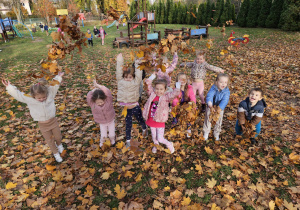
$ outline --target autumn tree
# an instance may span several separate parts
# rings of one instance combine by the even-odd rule
[[[252,0],[250,4],[249,13],[248,11],[247,20],[247,27],[256,27],[258,24],[258,19],[260,11],[261,4],[260,0]]]
[[[265,22],[270,12],[270,10],[272,2],[271,0],[261,0],[261,5],[260,12],[258,18],[258,26],[261,27],[266,27]]]
[[[52,1],[48,0],[37,0],[37,4],[35,4],[35,10],[39,16],[40,16],[46,20],[47,24],[51,23],[50,22],[50,18],[55,15],[56,15],[56,11],[53,5]]]
[[[78,12],[79,14],[80,10],[78,6],[77,5],[74,0],[69,0],[69,3],[67,9],[68,9],[68,13],[73,16],[75,16]]]

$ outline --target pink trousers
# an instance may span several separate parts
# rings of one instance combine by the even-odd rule
[[[105,138],[107,138],[107,132],[109,132],[109,135],[108,135],[112,145],[115,144],[115,124],[114,120],[109,123],[104,124],[100,124],[100,136],[101,134],[100,141],[100,146],[102,146],[105,141]]]
[[[168,148],[170,147],[171,149],[172,145],[171,142],[165,139],[164,136],[164,132],[165,128],[160,128],[150,127],[153,141],[155,145],[156,144],[159,145],[159,143],[165,144]]]
[[[200,97],[202,105],[203,104],[205,104],[204,95],[204,82],[203,80],[200,82],[193,82],[192,85],[195,96],[198,96],[196,95],[197,93],[197,89],[198,91],[199,97]]]

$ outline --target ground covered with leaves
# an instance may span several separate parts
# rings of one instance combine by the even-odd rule
[[[63,154],[64,161],[60,164],[56,163],[38,128],[37,122],[33,121],[25,104],[18,102],[5,93],[5,87],[1,85],[0,106],[0,209],[27,209],[32,208],[53,209],[108,209],[112,208],[127,209],[287,209],[300,209],[300,195],[300,149],[299,68],[300,46],[299,33],[289,33],[268,29],[253,29],[228,28],[224,38],[219,29],[209,28],[211,42],[206,39],[190,40],[190,45],[198,49],[205,49],[207,53],[206,59],[209,63],[223,68],[230,76],[230,102],[225,110],[220,142],[214,142],[211,134],[208,144],[204,142],[202,135],[204,114],[199,114],[192,129],[192,139],[186,139],[186,133],[172,129],[170,119],[167,124],[165,137],[174,143],[176,151],[171,155],[164,147],[158,147],[158,154],[152,154],[151,149],[153,144],[150,135],[145,139],[141,137],[140,126],[134,124],[133,131],[134,140],[142,151],[138,155],[124,147],[125,133],[125,118],[121,115],[122,109],[117,105],[116,98],[117,87],[115,75],[116,54],[122,52],[126,61],[130,62],[130,49],[112,49],[112,39],[117,36],[115,29],[109,29],[105,47],[100,45],[101,40],[94,39],[94,47],[83,47],[82,55],[76,54],[58,62],[61,66],[68,69],[56,98],[57,113],[66,150]],[[35,42],[29,39],[13,40],[7,45],[1,44],[1,78],[7,78],[22,91],[29,93],[29,88],[36,80],[29,75],[41,72],[40,60],[47,57],[47,44],[51,44],[51,39],[38,32]],[[94,122],[91,111],[86,102],[86,94],[92,87],[92,79],[96,76],[98,83],[111,88],[115,99],[117,143],[115,147],[110,147],[108,141],[103,150],[99,148],[99,126]],[[265,93],[264,97],[268,106],[265,111],[262,126],[262,131],[255,146],[251,145],[249,140],[236,137],[234,129],[237,109],[239,102],[247,97],[249,89],[255,87],[262,87]],[[235,37],[241,37],[245,34],[249,35],[250,42],[237,48],[227,42],[230,33],[230,29],[235,29]],[[205,82],[205,94],[214,82],[216,73],[208,72]],[[185,54],[179,51],[179,62],[194,60],[193,52]],[[190,73],[189,69],[180,69],[178,65],[173,75],[173,80],[178,72]],[[159,29],[164,27],[181,28],[175,25],[162,25]],[[143,103],[148,98],[144,94]],[[172,55],[167,53],[170,61]]]

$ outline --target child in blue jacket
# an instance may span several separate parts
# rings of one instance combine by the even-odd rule
[[[220,115],[218,120],[214,128],[214,137],[217,142],[219,139],[219,135],[221,131],[222,122],[223,118],[224,110],[227,105],[229,101],[230,93],[228,86],[227,88],[229,77],[228,75],[224,73],[220,73],[217,77],[215,83],[210,89],[206,97],[206,103],[208,104],[208,108],[206,110],[205,119],[203,129],[204,134],[204,138],[207,142],[211,127],[211,123],[209,120],[210,113],[210,109],[215,105],[220,107],[221,109]]]
[[[261,130],[261,121],[263,116],[264,110],[267,106],[266,103],[263,98],[263,93],[262,89],[258,88],[254,88],[250,90],[250,92],[249,97],[248,97],[239,104],[237,115],[237,119],[235,128],[236,132],[238,135],[242,135],[245,128],[244,125],[245,127],[246,120],[250,122],[251,124],[255,126],[255,130],[256,134],[254,138],[250,138],[252,144],[255,144],[256,142],[255,138],[257,137]]]

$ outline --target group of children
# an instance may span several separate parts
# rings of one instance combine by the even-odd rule
[[[154,73],[145,81],[148,86],[147,93],[149,97],[142,111],[139,102],[141,84],[143,83],[143,72],[139,68],[140,60],[136,60],[130,67],[125,70],[123,68],[124,60],[122,54],[117,55],[116,77],[118,87],[117,96],[117,100],[120,106],[124,106],[127,110],[127,114],[125,119],[126,125],[126,147],[130,147],[132,123],[133,114],[142,128],[142,136],[147,137],[149,126],[154,144],[154,145],[165,144],[172,154],[175,151],[173,143],[164,138],[165,124],[169,116],[169,103],[173,106],[180,106],[185,103],[196,103],[196,96],[197,90],[200,97],[202,105],[202,112],[205,112],[205,117],[203,129],[203,137],[207,141],[211,128],[211,124],[209,120],[210,111],[213,106],[219,106],[221,110],[220,116],[214,128],[214,137],[217,142],[221,131],[222,120],[225,108],[229,102],[230,92],[228,86],[229,80],[229,76],[225,74],[223,69],[210,65],[206,62],[204,53],[198,53],[194,62],[180,64],[180,67],[186,66],[191,68],[192,85],[189,84],[188,76],[183,73],[178,73],[176,79],[175,88],[170,88],[171,78],[171,73],[175,69],[178,59],[176,51],[171,64],[164,73],[155,67]],[[57,162],[63,161],[60,155],[64,149],[61,143],[62,138],[58,123],[55,116],[55,106],[54,99],[59,87],[59,83],[50,87],[45,79],[40,79],[38,83],[30,87],[31,97],[21,92],[7,80],[1,80],[6,87],[7,92],[17,100],[27,104],[33,119],[38,122],[39,127]],[[116,140],[115,129],[115,112],[113,104],[113,97],[110,90],[94,81],[94,89],[87,94],[87,102],[91,109],[95,122],[100,124],[100,147],[102,147],[107,137],[107,133],[112,145],[114,145]],[[235,130],[238,135],[242,135],[245,128],[246,121],[248,121],[256,127],[256,137],[260,133],[262,116],[267,103],[262,99],[263,93],[260,88],[255,88],[250,91],[250,95],[238,105],[237,118]],[[205,102],[204,97],[204,81],[207,69],[218,73],[216,80],[208,92]],[[54,79],[60,83],[64,74],[60,72]],[[191,137],[191,129],[188,125],[187,136]],[[156,145],[152,149],[153,154],[157,152]],[[172,123],[177,124],[175,116]],[[255,138],[252,138],[250,142],[255,143]]]
[[[100,26],[100,29],[97,29],[97,28],[95,25],[93,31],[94,32],[94,36],[93,36],[93,35],[89,29],[87,29],[87,31],[85,35],[86,39],[87,37],[88,43],[89,45],[93,46],[93,38],[95,36],[96,37],[100,37],[102,41],[102,45],[104,45],[104,41],[105,37],[107,34],[105,30],[104,30],[102,26]]]

